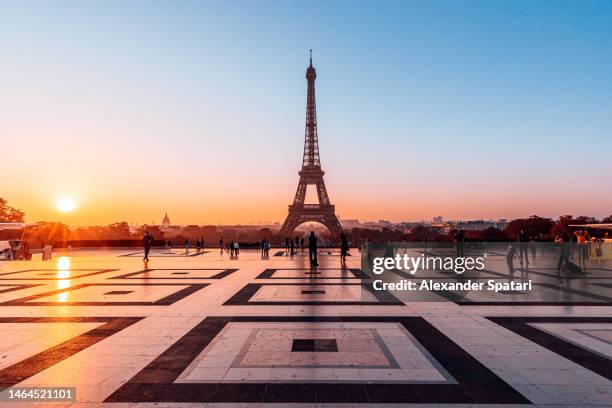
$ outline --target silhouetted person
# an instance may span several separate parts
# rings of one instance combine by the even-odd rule
[[[529,238],[522,228],[517,237],[517,242],[519,247],[520,261],[521,267],[529,265],[529,259],[528,252]],[[525,265],[523,261],[523,260],[525,260]]]
[[[349,244],[347,239],[344,233],[340,234],[341,243],[340,247],[341,253],[341,262],[346,262],[346,258],[348,253],[349,248]]]
[[[289,246],[290,246],[289,242],[289,238],[287,237],[286,236],[285,243],[285,254],[288,255],[289,255]]]
[[[184,243],[185,247],[185,251],[187,251],[184,253],[188,254],[189,252],[189,239],[186,239]]]
[[[224,243],[223,238],[221,238],[219,239],[220,253],[223,254],[224,248]]]
[[[233,245],[234,247],[234,255],[237,257],[239,254],[239,245],[238,241],[235,241]]]
[[[572,234],[571,235],[568,241],[570,242],[569,247],[569,258],[572,259],[573,259],[575,254],[577,251],[577,239],[576,235]]]
[[[517,252],[517,248],[516,244],[512,243],[508,246],[508,250],[506,255],[506,259],[509,271],[510,273],[514,272],[514,265],[513,263],[515,258],[518,258]]]
[[[231,257],[235,256],[234,255],[234,242],[232,239],[229,244],[230,256]]]
[[[143,238],[144,256],[143,261],[149,262],[149,253],[154,239],[152,235],[148,231],[144,234]]]
[[[456,253],[457,257],[464,257],[465,236],[463,232],[464,231],[459,230],[455,233],[454,237],[454,241],[456,245]]]
[[[557,268],[557,273],[559,274],[561,270],[562,266],[569,264],[570,246],[571,244],[569,243],[565,234],[558,234],[555,240],[555,243],[560,244],[560,255]]]
[[[586,261],[589,255],[589,236],[586,230],[581,229],[574,232],[577,242],[577,248],[579,265],[584,269],[586,269]]]
[[[300,240],[300,245],[302,253],[304,251],[305,241],[303,235]]]
[[[534,261],[535,262],[537,250],[536,245],[536,241],[532,237],[529,243],[529,246],[531,250],[532,257],[532,261]]]
[[[295,243],[293,239],[290,239],[290,254],[292,257],[295,253]]]
[[[315,267],[318,266],[317,253],[318,246],[317,243],[317,238],[315,235],[314,231],[311,231],[310,235],[308,239],[309,257],[311,266]]]

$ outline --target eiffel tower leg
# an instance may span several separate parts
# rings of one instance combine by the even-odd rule
[[[299,215],[290,213],[287,217],[281,228],[279,232],[280,237],[282,238],[286,237],[290,237],[293,232],[295,229],[299,224]]]
[[[330,214],[332,215],[327,215],[324,224],[329,230],[331,233],[333,238],[335,239],[339,238],[339,237],[342,232],[342,228],[340,223],[335,214]]]

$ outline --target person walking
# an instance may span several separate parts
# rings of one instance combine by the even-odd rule
[[[341,263],[345,263],[349,248],[349,244],[347,239],[344,233],[340,234],[341,243],[340,247],[341,253]]]
[[[300,243],[301,251],[302,253],[304,250],[305,245],[305,241],[303,235],[300,239]]]
[[[588,241],[590,239],[587,231],[582,229],[574,232],[575,237],[576,235],[577,245],[578,258],[579,266],[584,270],[586,270],[586,261],[588,257],[589,253]]]
[[[234,244],[234,255],[237,257],[239,254],[239,245],[238,241],[235,241]]]
[[[532,262],[535,262],[537,249],[536,246],[536,242],[534,238],[532,237],[529,243],[529,247],[531,251],[532,257]]]
[[[517,251],[517,244],[513,243],[510,243],[506,254],[506,259],[509,272],[512,273],[514,272],[514,258],[518,258]]]
[[[224,244],[223,237],[222,236],[219,240],[220,252],[222,255],[224,251]]]
[[[189,239],[187,238],[184,243],[185,249],[185,253],[188,254],[189,252]]]
[[[143,261],[148,262],[149,260],[149,253],[154,239],[152,235],[149,231],[146,231],[143,237],[144,256]]]
[[[287,236],[285,239],[285,255],[289,255],[289,249],[290,245],[289,243],[289,239]]]
[[[293,239],[290,239],[290,255],[293,256],[294,256],[295,252],[295,243]]]
[[[454,240],[456,247],[456,256],[459,257],[464,257],[465,236],[462,230],[458,230],[455,234],[454,236]]]
[[[570,264],[569,257],[570,247],[567,239],[565,235],[560,233],[555,239],[555,243],[560,245],[560,255],[557,268],[557,273],[560,274],[562,266]]]
[[[229,244],[230,256],[230,257],[234,257],[234,242],[232,239]]]
[[[522,228],[517,237],[517,243],[519,247],[520,263],[521,267],[525,266],[529,267],[529,262],[528,249],[529,237]],[[525,259],[525,264],[524,262]]]
[[[309,256],[310,262],[311,267],[317,267],[318,265],[317,252],[318,247],[317,242],[317,238],[315,235],[314,231],[311,231],[310,235],[308,239]]]

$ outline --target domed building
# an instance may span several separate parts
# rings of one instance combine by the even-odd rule
[[[164,217],[161,223],[162,227],[168,228],[169,226],[170,228],[171,223],[167,214],[167,212],[166,212]]]

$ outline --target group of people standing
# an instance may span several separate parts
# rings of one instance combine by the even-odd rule
[[[554,241],[561,246],[561,250],[557,268],[558,273],[564,268],[570,271],[581,272],[585,272],[587,260],[591,257],[594,248],[596,257],[601,257],[603,254],[602,250],[603,238],[590,237],[587,229],[579,229],[569,236],[565,233],[559,233]],[[572,259],[577,257],[578,265],[573,264]]]
[[[301,237],[298,241],[298,237],[293,238],[286,237],[285,240],[285,255],[289,255],[294,256],[297,251],[297,247],[301,248],[302,253],[303,252],[305,243],[304,237]]]
[[[230,257],[237,257],[239,254],[240,247],[238,241],[232,240],[225,245],[225,242],[222,236],[219,241],[220,253],[223,254],[225,249],[230,255]]]
[[[268,239],[264,239],[260,242],[261,256],[264,257],[269,257],[269,255],[270,243]]]
[[[318,239],[313,230],[308,237],[308,245],[310,265],[313,267],[318,267]],[[304,252],[306,241],[304,237],[292,239],[287,236],[285,243],[286,254],[292,256],[296,254],[298,246]],[[221,255],[225,250],[229,251],[230,257],[238,257],[240,248],[238,241],[232,240],[226,245],[222,236],[219,240],[219,244]],[[144,256],[143,261],[149,262],[149,255],[154,239],[153,235],[147,231],[143,237]],[[340,236],[341,243],[340,250],[341,250],[340,257],[343,264],[346,262],[350,245],[348,240],[343,232]],[[260,243],[260,248],[262,257],[268,257],[271,245],[269,239],[263,239]],[[195,245],[197,253],[201,253],[204,248],[204,237],[196,239]],[[189,254],[190,244],[190,239],[184,240],[185,254]],[[167,244],[170,245],[170,240]]]

